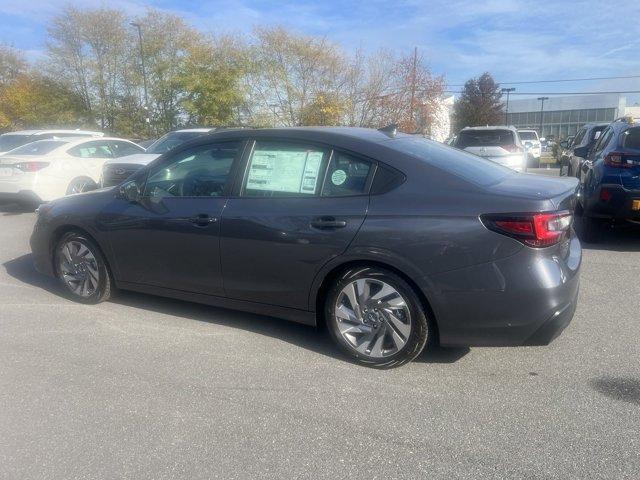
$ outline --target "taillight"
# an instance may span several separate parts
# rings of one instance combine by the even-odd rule
[[[48,166],[50,164],[47,162],[23,162],[19,163],[13,164],[13,167],[18,169],[24,172],[34,172],[42,169]]]
[[[610,152],[605,156],[604,163],[607,166],[617,168],[632,168],[640,165],[640,155],[635,155],[619,152]]]
[[[490,230],[509,236],[518,240],[527,245],[538,248],[551,246],[558,243],[570,228],[573,220],[573,215],[568,211],[563,211],[559,212],[522,214],[491,214],[481,215],[482,223]]]
[[[510,144],[508,145],[502,145],[502,148],[512,153],[520,153],[524,151],[525,150],[521,147],[515,144]]]

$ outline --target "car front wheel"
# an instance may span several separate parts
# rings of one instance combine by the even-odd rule
[[[374,367],[387,368],[400,366],[412,360],[421,353],[427,342],[430,331],[428,321],[420,300],[412,288],[404,279],[392,272],[380,268],[363,266],[349,269],[342,273],[335,281],[326,299],[325,310],[325,317],[330,334],[341,350],[361,364]]]
[[[70,298],[81,303],[94,304],[107,300],[111,293],[111,281],[105,260],[98,246],[90,239],[80,233],[70,232],[63,235],[57,244],[54,253],[54,258],[57,276],[63,285]]]

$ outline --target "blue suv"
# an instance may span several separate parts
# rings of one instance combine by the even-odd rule
[[[626,117],[616,120],[605,129],[592,149],[587,146],[574,148],[574,155],[585,158],[579,171],[580,187],[579,206],[583,214],[583,230],[587,240],[597,240],[600,226],[605,221],[629,221],[640,224],[640,120]]]

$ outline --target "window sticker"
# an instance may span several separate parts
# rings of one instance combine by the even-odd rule
[[[301,150],[288,150],[256,149],[253,154],[246,184],[246,189],[295,193],[316,194],[319,174],[323,156],[323,151]]]
[[[333,184],[337,186],[341,185],[346,181],[347,175],[345,171],[340,169],[334,171],[331,177],[331,180]]]

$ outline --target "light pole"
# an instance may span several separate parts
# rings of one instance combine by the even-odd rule
[[[148,96],[147,81],[145,65],[144,56],[142,35],[141,24],[136,22],[130,22],[130,25],[137,28],[139,40],[139,45],[141,65],[141,69],[143,78],[144,96],[145,109],[146,115],[145,122],[147,125],[147,130],[149,134],[150,130],[150,125]]]
[[[516,90],[514,86],[510,88],[502,88],[500,92],[505,93],[507,94],[506,106],[505,119],[505,125],[508,125],[508,119],[509,101],[509,97],[510,93]]]
[[[549,100],[549,97],[538,97],[537,100],[541,101],[540,122],[540,132],[539,134],[542,139],[543,135],[543,131],[542,133],[543,126],[543,122],[544,104],[545,100]]]

